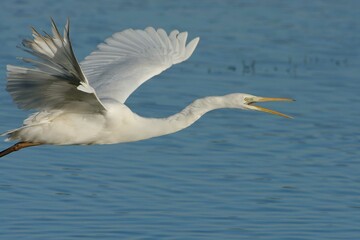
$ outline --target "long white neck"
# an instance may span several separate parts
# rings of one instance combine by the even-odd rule
[[[165,118],[141,118],[142,125],[141,129],[142,133],[141,135],[141,139],[145,139],[164,135],[173,133],[181,130],[191,125],[195,122],[202,116],[206,113],[213,110],[223,108],[239,108],[238,101],[234,101],[233,94],[222,96],[214,96],[202,98],[196,100],[186,107],[180,112],[169,117]]]

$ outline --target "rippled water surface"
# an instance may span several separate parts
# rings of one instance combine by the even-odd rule
[[[16,47],[24,37],[30,36],[29,25],[49,31],[49,15],[62,25],[67,17],[71,18],[71,35],[76,54],[81,60],[94,49],[96,45],[114,32],[129,28],[162,27],[168,31],[175,28],[188,31],[190,38],[200,36],[200,43],[193,56],[186,62],[176,66],[142,86],[128,101],[128,105],[136,112],[144,116],[161,117],[175,113],[195,99],[203,96],[242,92],[263,96],[295,97],[296,103],[279,103],[265,105],[295,116],[293,120],[283,119],[262,113],[232,110],[220,110],[209,113],[190,128],[175,134],[140,142],[105,146],[77,147],[56,147],[48,146],[25,149],[0,160],[0,239],[62,239],[322,239],[360,239],[360,123],[359,44],[360,40],[359,1],[83,1],[2,1],[0,20],[0,59],[1,89],[0,132],[19,126],[28,113],[16,109],[5,89],[5,64],[18,64],[16,57],[24,54]],[[0,148],[6,148],[10,143],[0,142]]]

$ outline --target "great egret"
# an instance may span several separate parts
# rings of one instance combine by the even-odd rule
[[[69,37],[69,19],[66,23],[63,36],[59,32],[52,18],[52,36],[46,33],[41,34],[32,27],[33,40],[23,40],[23,49],[36,58],[20,58],[26,63],[33,64],[32,68],[7,65],[7,90],[19,108],[39,110],[25,120],[22,127],[5,132],[2,136],[7,136],[7,140],[15,140],[20,141],[0,153],[0,157],[22,148],[44,144],[61,145],[76,145],[109,144],[136,141],[173,133],[188,127],[196,121],[204,114],[212,110],[222,108],[234,108],[261,111],[289,118],[287,115],[255,105],[253,103],[272,101],[293,101],[288,98],[270,98],[260,97],[248,94],[236,93],[220,96],[210,96],[196,100],[178,113],[166,118],[144,118],[131,111],[125,104],[126,100],[141,84],[175,64],[185,61],[191,56],[199,41],[198,36],[186,44],[187,38],[187,32],[172,31],[169,35],[161,28],[156,30],[151,27],[141,30],[128,29],[114,34],[103,43],[79,64],[75,57]]]

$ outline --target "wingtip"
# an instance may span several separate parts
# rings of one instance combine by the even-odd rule
[[[196,47],[200,40],[200,37],[196,37],[189,43],[194,42],[195,46]]]
[[[187,59],[192,55],[196,48],[200,40],[200,37],[197,37],[193,39],[186,45],[186,58],[184,59]]]
[[[70,24],[70,19],[71,18],[67,17],[65,26],[68,28],[69,28]]]
[[[64,29],[64,36],[68,41],[69,39],[70,25],[70,21],[69,17],[67,17]]]
[[[53,25],[55,25],[55,22],[52,16],[50,16],[50,20]]]
[[[178,38],[180,42],[184,43],[185,46],[185,44],[188,36],[188,32],[184,31],[185,32],[180,32],[177,37]]]

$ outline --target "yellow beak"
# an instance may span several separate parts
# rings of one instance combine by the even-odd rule
[[[258,111],[265,112],[283,117],[288,118],[292,118],[292,117],[282,113],[269,109],[260,106],[254,105],[254,103],[263,102],[272,102],[287,101],[285,102],[295,101],[294,99],[288,98],[277,98],[259,97],[248,97],[250,98],[245,99],[247,106],[247,108],[253,110]]]

